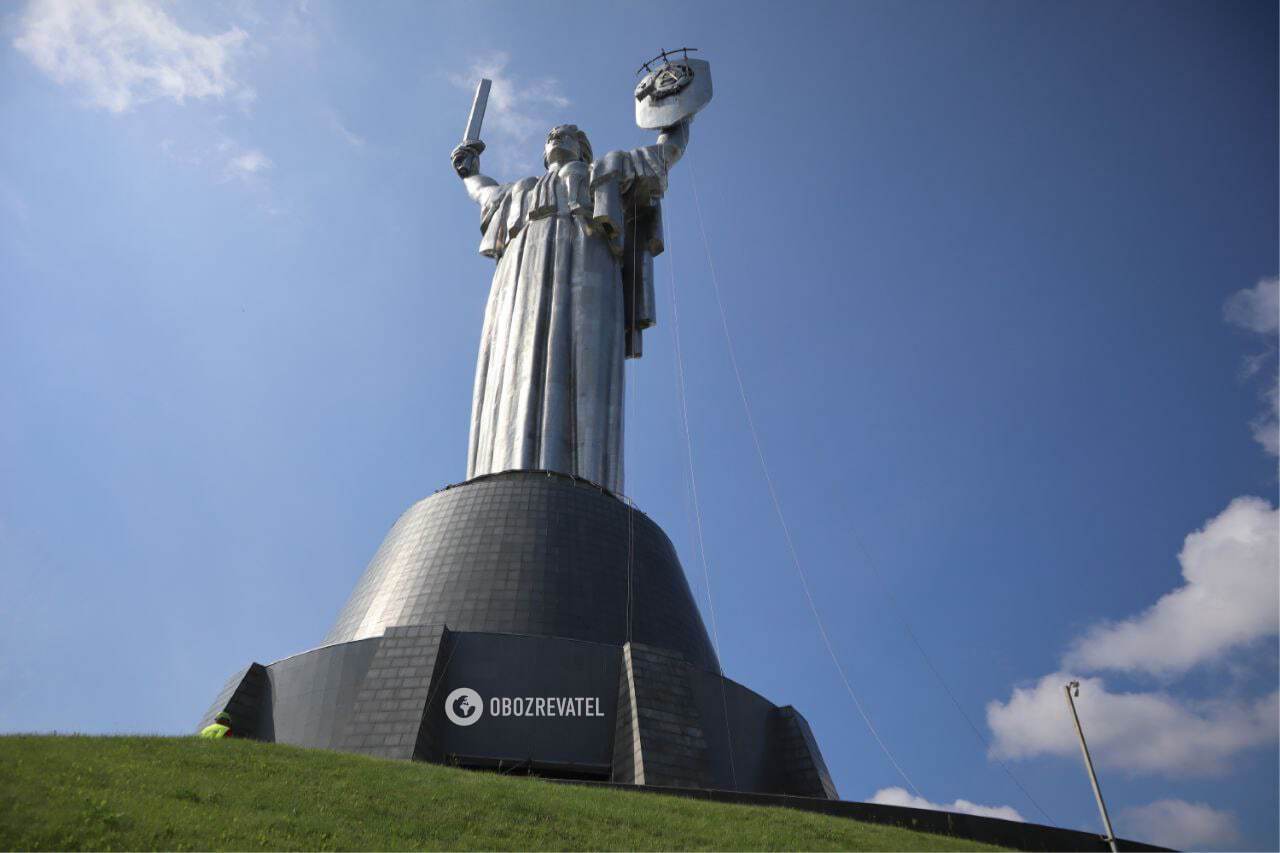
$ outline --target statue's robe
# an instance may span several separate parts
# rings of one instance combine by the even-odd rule
[[[467,477],[513,469],[542,469],[578,475],[619,494],[623,489],[624,358],[641,355],[641,331],[654,323],[652,258],[663,251],[660,200],[666,189],[667,166],[661,145],[612,152],[590,164],[578,162],[553,167],[542,176],[489,187],[481,192],[483,238],[479,252],[497,260],[485,316],[475,377]]]

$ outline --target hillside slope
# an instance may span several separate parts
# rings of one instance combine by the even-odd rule
[[[723,804],[621,791],[551,784],[543,781],[245,741],[202,741],[195,738],[0,736],[0,849],[518,849],[965,850],[994,849],[966,841],[786,809]]]

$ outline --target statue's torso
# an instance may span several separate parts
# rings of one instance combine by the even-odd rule
[[[579,162],[555,166],[542,175],[499,186],[482,202],[482,253],[497,260],[478,358],[467,476],[512,469],[545,469],[578,475],[618,492],[622,490],[624,356],[638,353],[639,331],[652,323],[651,255],[661,251],[661,227],[656,208],[667,175],[660,148],[652,147],[611,153],[591,164]]]
[[[587,163],[575,162],[552,167],[542,175],[523,178],[504,187],[501,193],[485,211],[482,225],[485,235],[480,248],[481,253],[497,258],[503,254],[510,243],[516,240],[530,223],[556,216],[574,216],[581,222],[588,236],[603,237],[592,224],[592,194],[590,184],[590,168]]]

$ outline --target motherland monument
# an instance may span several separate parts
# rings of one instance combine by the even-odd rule
[[[543,149],[544,174],[502,185],[479,172],[478,126],[487,96],[487,80],[479,85],[465,139],[453,152],[452,161],[472,200],[480,206],[483,237],[479,251],[497,261],[484,321],[473,399],[467,478],[512,469],[540,469],[575,474],[617,493],[623,492],[624,359],[641,356],[642,330],[654,324],[653,257],[663,251],[661,206],[669,171],[684,154],[694,113],[711,99],[708,64],[688,60],[662,72],[659,81],[649,84],[669,107],[656,144],[629,151],[611,151],[596,161],[587,134],[574,125],[552,127]],[[646,96],[637,101],[641,127],[653,125]]]
[[[674,549],[661,528],[623,497],[624,360],[642,356],[642,331],[656,323],[653,259],[663,251],[662,202],[669,172],[686,151],[694,118],[712,99],[710,65],[683,48],[646,62],[634,92],[637,125],[658,132],[655,144],[596,157],[586,133],[571,123],[551,128],[544,146],[544,174],[502,184],[480,173],[481,131],[490,81],[481,81],[452,166],[481,212],[480,252],[496,262],[479,345],[465,479],[410,506],[391,529],[320,646],[270,664],[254,663],[232,676],[205,716],[230,712],[238,734],[268,741],[565,778],[835,798],[836,793],[809,725],[794,707],[777,705],[724,676]]]

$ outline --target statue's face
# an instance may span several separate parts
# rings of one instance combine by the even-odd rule
[[[549,134],[544,149],[544,158],[548,164],[559,164],[569,162],[573,162],[582,158],[582,150],[576,135],[572,132],[558,127],[553,129]]]

